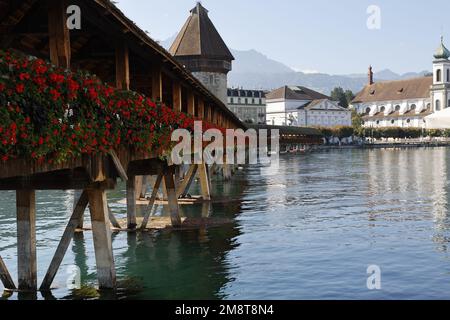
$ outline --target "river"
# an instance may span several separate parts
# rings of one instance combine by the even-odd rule
[[[55,280],[53,294],[44,297],[38,292],[39,299],[260,299],[450,299],[450,256],[448,250],[450,239],[449,203],[450,149],[443,148],[393,150],[333,150],[317,153],[281,156],[279,167],[252,166],[238,172],[231,183],[224,183],[216,178],[213,182],[213,194],[227,202],[183,207],[183,214],[189,216],[231,217],[232,223],[216,227],[179,231],[160,230],[149,233],[119,233],[113,235],[113,246],[119,285],[118,292],[97,294],[95,261],[91,233],[77,234],[68,251]],[[37,195],[37,235],[38,281],[42,280],[72,210],[73,191],[39,191]],[[15,279],[17,274],[15,207],[15,192],[0,192],[0,253]],[[126,217],[126,206],[118,203],[126,195],[122,182],[117,190],[109,193],[108,198],[115,215],[120,218]],[[367,267],[374,265],[380,268],[381,290],[369,290]],[[68,289],[66,283],[73,265],[80,269],[82,289]],[[21,298],[15,293],[3,295],[6,300]],[[155,215],[166,215],[166,209],[158,208]]]

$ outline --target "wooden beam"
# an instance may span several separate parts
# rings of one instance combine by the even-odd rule
[[[195,96],[192,91],[189,90],[188,93],[188,114],[194,116],[195,114]]]
[[[161,70],[159,67],[155,67],[152,71],[152,97],[153,101],[162,101],[162,75]]]
[[[127,180],[126,187],[127,210],[127,227],[130,231],[131,230],[135,229],[137,225],[136,220],[136,177],[134,176],[129,176],[129,179]]]
[[[99,189],[91,189],[87,190],[89,202],[89,206],[91,217],[93,236],[97,270],[97,275],[100,289],[114,289],[116,286],[116,274],[111,239],[111,231],[108,216],[108,208],[106,194],[105,190]]]
[[[143,221],[141,225],[141,229],[145,229],[147,227],[149,218],[150,218],[153,207],[158,194],[159,189],[161,185],[163,175],[164,174],[160,173],[157,178],[155,183],[153,187],[152,194],[147,207],[147,211],[144,217]]]
[[[36,223],[35,200],[35,190],[18,190],[16,193],[17,221],[18,254],[18,286],[19,290],[28,291],[37,291],[37,276],[36,253]]]
[[[210,180],[209,182],[210,176],[208,166],[206,163],[201,163],[203,164],[200,164],[198,169],[199,171],[199,177],[201,190],[203,199],[209,201],[207,200],[211,200],[211,189]]]
[[[198,116],[200,119],[204,119],[204,110],[205,106],[204,101],[203,99],[199,98],[198,103],[198,114],[199,112]]]
[[[170,167],[164,175],[165,188],[167,193],[169,210],[170,210],[171,221],[173,227],[180,227],[182,223],[179,211],[178,199],[176,195],[175,183],[173,175],[173,167]]]
[[[182,182],[177,190],[177,198],[184,197],[188,192],[195,178],[198,169],[198,165],[197,164],[194,164],[190,165],[189,169]]]
[[[119,175],[123,181],[127,181],[128,179],[128,177],[126,171],[123,166],[119,158],[114,150],[110,150],[112,151],[109,151],[109,155],[110,155],[112,159],[116,169]]]
[[[175,111],[181,112],[182,108],[182,97],[181,86],[179,81],[174,80],[173,83],[173,107]]]
[[[130,90],[130,82],[129,59],[129,53],[128,46],[123,42],[116,45],[116,55],[115,53],[116,61],[116,88],[123,90]]]
[[[108,205],[108,215],[110,222],[114,228],[121,229],[121,227],[119,223],[115,217],[110,207]]]
[[[66,253],[80,220],[84,214],[86,208],[88,204],[88,196],[86,191],[83,191],[80,196],[74,209],[71,217],[66,227],[60,242],[54,255],[40,288],[41,291],[46,291],[50,290],[50,288]]]
[[[48,0],[48,24],[49,38],[50,60],[56,66],[64,68],[70,68],[71,53],[70,34],[66,21],[66,10],[67,8],[65,0]]]
[[[14,290],[17,288],[16,287],[12,278],[3,260],[0,255],[0,279],[6,289]]]

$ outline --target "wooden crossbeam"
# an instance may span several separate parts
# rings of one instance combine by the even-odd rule
[[[8,289],[12,290],[16,289],[16,287],[8,270],[1,256],[0,257],[0,279],[2,282],[5,288]]]
[[[158,194],[159,189],[163,178],[163,174],[161,173],[160,173],[157,178],[154,185],[152,190],[152,194],[147,207],[147,211],[145,215],[141,225],[141,229],[145,229],[147,226],[149,218],[150,218],[153,207]]]
[[[22,3],[22,5],[4,19],[1,25],[4,26],[14,26],[18,24],[25,16],[30,10],[37,1],[38,0],[27,0]]]
[[[177,198],[180,198],[180,196],[185,196],[188,192],[195,178],[196,174],[198,170],[198,165],[196,164],[191,164],[188,171],[182,182],[179,186],[177,190]]]
[[[51,262],[40,288],[41,291],[46,291],[50,290],[51,285],[61,264],[72,239],[79,222],[83,215],[88,204],[88,196],[86,191],[83,191],[80,196],[76,205],[74,208],[72,215],[66,227],[60,242]]]
[[[112,159],[116,169],[119,175],[123,181],[127,181],[128,179],[128,177],[126,171],[123,166],[119,158],[114,150],[111,150],[109,153]]]

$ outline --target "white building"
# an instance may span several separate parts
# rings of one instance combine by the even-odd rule
[[[267,124],[272,125],[311,127],[325,127],[348,126],[352,126],[351,111],[341,107],[329,97],[320,93],[304,87],[298,86],[285,86],[275,90],[266,95],[266,112]]]
[[[416,127],[420,128],[425,127],[425,117],[450,106],[450,53],[444,45],[441,38],[441,44],[434,55],[433,70],[433,75],[417,78],[405,80],[380,82],[374,84],[372,68],[369,68],[369,83],[355,98],[352,102],[352,107],[359,113],[363,115],[364,126],[369,127]]]
[[[266,124],[266,103],[265,92],[261,90],[251,90],[237,89],[231,88],[233,89],[228,89],[228,108],[242,121],[247,123],[258,124]]]

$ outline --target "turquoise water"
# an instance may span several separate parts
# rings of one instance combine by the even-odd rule
[[[238,173],[230,185],[216,178],[213,184],[216,197],[227,199],[224,203],[183,207],[183,214],[189,216],[230,217],[233,223],[213,228],[178,231],[156,231],[151,233],[113,234],[113,244],[119,287],[117,293],[102,293],[99,297],[93,288],[96,284],[95,263],[91,233],[78,234],[71,245],[55,280],[51,298],[66,299],[95,298],[114,299],[296,299],[450,299],[450,259],[448,248],[450,239],[449,200],[450,148],[401,150],[350,150],[283,156],[278,169],[265,167],[250,167]],[[73,192],[37,192],[38,278],[42,280],[72,209]],[[16,279],[15,192],[0,192],[0,254]],[[68,290],[66,284],[67,270],[72,264],[80,267],[83,290]],[[126,194],[121,184],[118,190],[109,194],[109,202],[117,218],[125,217],[125,206],[118,203]],[[381,290],[369,290],[366,286],[368,265],[378,265],[381,270]],[[158,208],[156,215],[165,214],[165,208]],[[14,293],[9,299],[22,298]],[[38,292],[37,299],[45,298]]]

